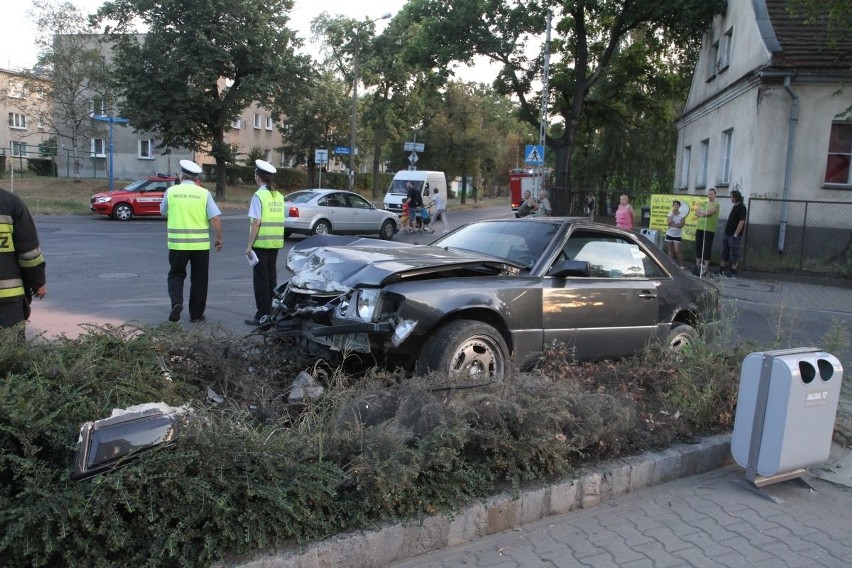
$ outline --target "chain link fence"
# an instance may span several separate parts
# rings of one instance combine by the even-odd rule
[[[827,202],[762,198],[753,197],[748,200],[748,220],[745,237],[743,266],[749,269],[775,271],[782,270],[836,277],[852,277],[852,202]],[[723,206],[722,215],[726,213]]]

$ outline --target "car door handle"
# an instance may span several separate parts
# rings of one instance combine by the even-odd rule
[[[639,294],[639,297],[645,299],[654,299],[658,297],[659,296],[655,293],[645,291]]]

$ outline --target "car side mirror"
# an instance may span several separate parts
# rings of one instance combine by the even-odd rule
[[[555,263],[547,273],[547,276],[562,278],[571,276],[580,277],[589,277],[591,273],[590,270],[590,265],[588,261],[566,260]]]

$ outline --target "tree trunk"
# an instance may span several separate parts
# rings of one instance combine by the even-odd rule
[[[383,197],[380,189],[379,180],[380,155],[382,144],[378,142],[374,144],[373,150],[372,171],[373,176],[372,183],[372,191],[371,195],[374,201],[382,197]]]
[[[216,161],[216,190],[215,194],[217,199],[222,199],[225,197],[226,177],[226,150],[224,142],[224,127],[216,127],[213,133],[213,155]]]

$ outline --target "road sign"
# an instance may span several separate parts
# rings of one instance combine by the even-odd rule
[[[543,165],[544,161],[544,147],[541,145],[526,145],[525,154],[525,158],[524,163],[532,165]]]
[[[315,149],[315,164],[328,164],[328,149]]]
[[[404,142],[404,151],[424,152],[425,148],[425,143],[408,142]]]
[[[350,153],[350,147],[346,146],[335,146],[333,149],[333,153],[339,155],[349,155]]]
[[[416,152],[411,152],[411,153],[408,158],[410,163],[413,165],[419,160],[418,156]]]

